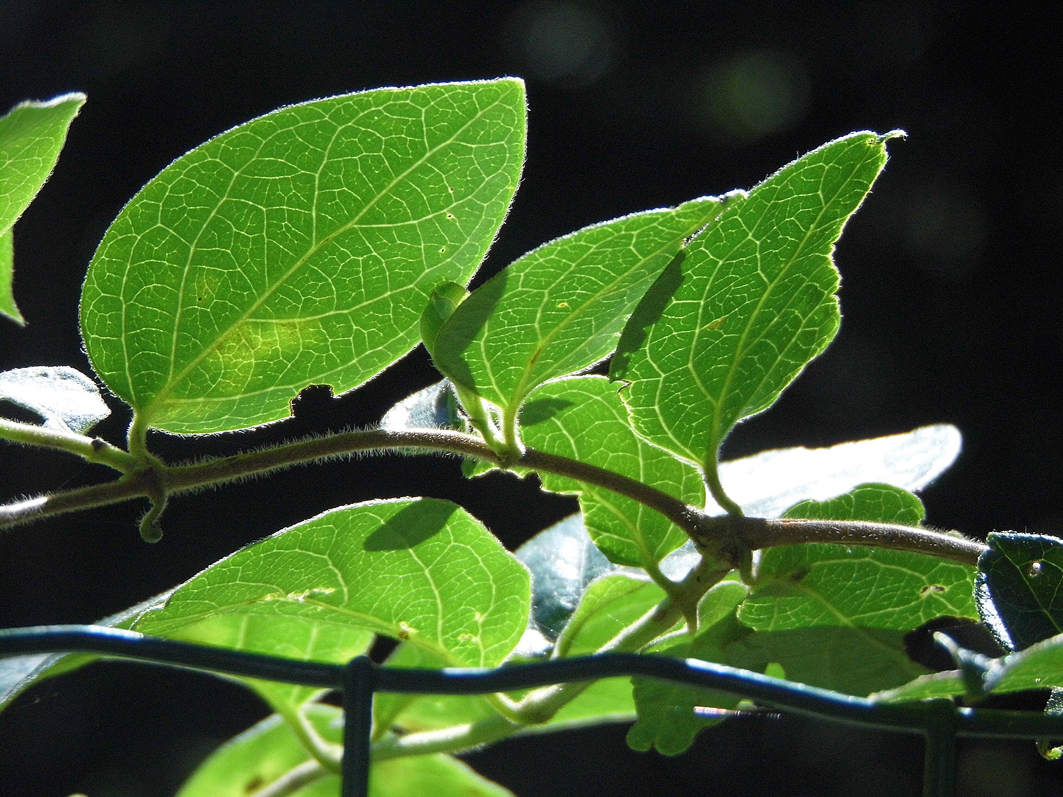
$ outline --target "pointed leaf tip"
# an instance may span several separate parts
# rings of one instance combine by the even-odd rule
[[[840,279],[830,257],[843,225],[861,203],[885,162],[885,148],[875,133],[858,133],[833,141],[790,164],[726,206],[719,218],[688,245],[681,260],[672,263],[635,311],[622,336],[610,376],[631,382],[624,394],[638,432],[649,441],[709,470],[715,469],[718,448],[736,422],[768,408],[802,369],[830,343],[840,324],[836,292]]]

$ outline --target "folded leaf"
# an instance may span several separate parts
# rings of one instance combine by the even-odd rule
[[[516,550],[515,555],[532,573],[532,606],[531,619],[534,627],[551,640],[555,640],[579,604],[587,588],[597,577],[616,569],[594,545],[587,533],[580,514],[574,514],[537,534]]]
[[[518,181],[524,153],[525,110],[523,84],[515,79],[367,91],[283,108],[218,136],[174,162],[131,200],[107,232],[89,268],[82,296],[82,332],[92,365],[111,390],[132,405],[142,425],[180,433],[204,433],[243,428],[286,417],[290,399],[309,384],[328,384],[338,393],[358,387],[413,348],[418,342],[418,319],[431,290],[442,281],[467,282],[482,259],[505,214]]]
[[[666,596],[663,589],[643,575],[625,572],[617,572],[599,577],[587,588],[577,609],[569,620],[557,641],[557,650],[561,656],[589,655],[596,652],[603,646],[662,602]]]

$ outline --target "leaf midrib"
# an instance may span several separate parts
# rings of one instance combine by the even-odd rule
[[[458,140],[459,136],[491,110],[505,101],[501,94],[497,99],[482,108],[448,138],[429,150],[420,158],[411,164],[380,191],[347,223],[311,246],[279,279],[254,301],[246,311],[223,331],[175,376],[172,370],[175,358],[171,352],[170,360],[171,374],[164,387],[152,396],[147,407],[138,407],[136,411],[149,421],[151,413],[148,408],[163,406],[173,391],[221,342],[271,298],[276,291],[314,255],[338,236],[354,228],[362,217],[412,172],[423,165],[438,152]],[[227,198],[234,182],[256,159],[252,157],[235,173],[227,188],[223,198],[211,212],[211,219]],[[129,336],[123,332],[127,378],[131,387],[135,384],[129,372],[130,364],[127,341]],[[354,126],[353,122],[338,128],[325,150],[329,150],[341,130]],[[315,192],[312,215],[316,226],[319,192]],[[178,328],[175,317],[172,352],[175,351]],[[126,330],[126,305],[123,303],[123,330]],[[328,161],[326,157],[322,162],[317,177]],[[186,262],[182,285],[188,274],[188,266]],[[197,236],[202,235],[207,225],[205,221]],[[189,258],[195,250],[194,243],[190,249]],[[269,139],[262,141],[263,147]],[[229,399],[240,398],[231,395]]]
[[[672,247],[676,247],[676,254],[683,249],[683,240],[712,221],[712,217],[702,220],[646,256],[641,258],[629,268],[587,299],[544,336],[539,334],[537,348],[523,368],[512,397],[505,409],[505,417],[512,418],[530,392],[542,383],[542,379],[532,379],[536,367],[541,361],[538,356],[548,348],[549,344],[585,312],[586,308],[606,295],[616,291],[616,285],[647,262],[664,254]],[[504,393],[498,384],[491,366],[492,358],[487,356],[484,343],[491,338],[485,334],[479,347],[490,372],[492,385],[500,396]],[[593,255],[605,242],[599,242],[580,262]],[[566,273],[570,275],[579,268],[575,262]],[[722,206],[714,204],[713,209],[717,211],[717,217],[722,211]],[[661,220],[674,208],[657,214]],[[566,357],[572,357],[581,347],[577,346],[574,351],[568,353]],[[554,358],[553,363],[558,363],[565,358]],[[538,333],[538,321],[533,326]],[[553,282],[554,288],[561,280]]]
[[[822,206],[813,223],[809,225],[793,254],[787,261],[774,280],[768,282],[739,337],[735,355],[728,366],[723,387],[713,407],[713,418],[710,430],[709,451],[702,455],[705,467],[715,467],[718,444],[722,442],[720,433],[723,420],[722,408],[731,390],[739,362],[744,358],[747,341],[754,323],[759,316],[765,303],[781,280],[787,275],[804,252],[811,234],[817,227],[829,208],[835,203],[853,181],[863,163],[856,162],[845,181],[835,192],[833,198]],[[771,369],[769,368],[762,376],[757,384],[755,393],[760,390]],[[696,371],[691,369],[699,386],[707,396]]]

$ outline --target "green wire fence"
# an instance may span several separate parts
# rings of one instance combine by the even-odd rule
[[[423,670],[382,668],[363,655],[343,666],[299,661],[180,642],[112,628],[87,625],[68,625],[0,630],[0,656],[78,652],[341,691],[345,713],[344,750],[341,775],[343,797],[367,797],[373,696],[375,692],[453,695],[481,694],[621,676],[636,676],[730,693],[777,709],[845,724],[919,734],[925,738],[923,796],[952,797],[955,788],[956,740],[960,737],[1031,739],[1063,735],[1063,716],[1050,716],[1040,712],[961,707],[948,698],[901,704],[885,704],[701,660],[634,654],[608,654],[503,666],[495,669],[459,669]]]

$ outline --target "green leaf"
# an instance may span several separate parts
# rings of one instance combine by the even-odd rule
[[[167,637],[205,645],[264,654],[296,660],[339,663],[346,662],[367,651],[375,638],[372,632],[358,626],[316,621],[302,616],[288,617],[233,613],[217,615],[169,632]],[[278,711],[287,707],[296,708],[320,697],[329,690],[255,679],[239,679],[253,689]]]
[[[699,712],[700,708],[732,709],[741,700],[734,696],[704,689],[698,689],[641,678],[633,678],[638,720],[627,735],[627,743],[633,750],[646,751],[652,748],[665,755],[677,755],[687,750],[701,731],[722,721],[717,714]],[[651,650],[656,654],[714,662],[724,662],[726,646],[751,633],[739,624],[735,617],[735,609],[746,596],[746,587],[739,582],[727,581],[713,587],[706,595],[699,607],[699,620],[702,629],[692,642],[673,643]]]
[[[68,93],[43,102],[27,101],[15,106],[8,114],[0,118],[0,313],[21,324],[25,323],[15,304],[12,291],[13,271],[13,242],[12,227],[40,190],[55,166],[71,123],[86,99],[83,93]]]
[[[922,490],[954,462],[961,448],[960,432],[951,425],[942,424],[917,428],[911,432],[811,449],[800,447],[765,451],[749,457],[720,463],[720,479],[728,495],[751,517],[776,518],[797,502],[807,499],[822,501],[844,494],[865,483],[885,483],[911,491]],[[709,512],[723,513],[709,498]]]
[[[534,536],[514,554],[532,571],[533,605],[531,628],[552,641],[557,638],[555,657],[591,654],[665,598],[663,590],[644,576],[617,572],[591,542],[576,514]],[[483,696],[464,696],[379,694],[374,702],[375,720],[381,727],[397,726],[407,732],[438,730],[481,720],[496,713]],[[548,731],[606,721],[627,721],[633,718],[634,708],[629,679],[607,679],[595,683],[557,713],[547,724],[529,727],[529,732]],[[428,652],[404,643],[388,658],[387,666],[410,668],[432,668],[444,666],[444,661]]]
[[[1063,632],[1063,540],[1044,535],[1009,532],[993,532],[987,536],[988,550],[979,557],[976,594],[979,611],[983,620],[1003,647],[1013,650],[1019,650]]]
[[[68,654],[35,654],[7,657],[0,657],[0,710],[4,709],[22,692],[43,680],[78,669],[101,658],[99,655],[84,653]],[[97,626],[130,629],[140,615],[149,610],[162,606],[174,590],[170,590],[93,624]],[[6,633],[0,628],[0,635]]]
[[[978,619],[973,599],[973,569],[967,566],[924,554],[865,547],[824,544],[807,544],[772,548],[763,552],[757,569],[755,588],[738,613],[740,619],[752,629],[770,631],[825,626],[890,629],[905,632],[941,615]],[[865,485],[845,495],[823,502],[809,501],[796,505],[783,516],[813,519],[860,520],[917,525],[924,513],[918,498],[898,488],[885,485]]]
[[[429,300],[420,318],[420,332],[422,341],[431,357],[435,357],[435,344],[442,326],[450,317],[459,304],[470,295],[466,288],[453,282],[444,282],[434,288],[430,295]]]
[[[788,678],[856,695],[897,686],[925,671],[906,657],[903,634],[941,615],[976,618],[976,608],[973,601],[973,572],[970,567],[923,554],[843,545],[811,544],[772,548],[763,553],[758,563],[753,591],[737,612],[740,621],[757,632],[728,649],[729,663],[755,670],[775,661],[782,665]],[[924,515],[918,498],[889,485],[864,485],[845,495],[823,502],[807,501],[792,508],[784,516],[809,518],[917,524]]]
[[[554,381],[538,388],[528,399],[521,416],[523,438],[528,445],[538,450],[579,460],[649,484],[689,504],[700,506],[705,502],[704,484],[699,472],[662,449],[652,446],[634,434],[616,386],[603,377],[587,376]],[[544,488],[553,491],[579,494],[587,531],[594,542],[610,560],[618,564],[639,567],[654,567],[663,557],[683,544],[688,536],[664,516],[627,497],[565,477],[542,473],[541,478]]]
[[[616,347],[617,337],[635,306],[664,268],[680,252],[685,240],[718,216],[722,205],[718,198],[706,197],[669,209],[639,213],[584,228],[529,252],[475,291],[456,308],[437,335],[433,356],[438,368],[454,382],[503,409],[503,426],[514,424],[522,401],[535,387],[551,379],[580,371],[607,357]]]
[[[986,680],[986,692],[1000,693],[1063,687],[1063,636],[1055,636],[1033,644],[1021,651],[1007,655],[994,661],[997,665],[990,669],[991,676]]]
[[[805,365],[828,345],[838,329],[840,317],[835,293],[840,279],[831,261],[832,248],[849,216],[857,209],[886,160],[884,137],[870,133],[856,133],[829,143],[779,171],[743,196],[731,198],[720,218],[686,247],[684,259],[673,261],[647,295],[625,329],[611,367],[611,377],[632,383],[623,394],[638,432],[652,442],[715,474],[717,450],[735,422],[768,408]]]
[[[13,254],[13,228],[0,232],[0,313],[24,326],[25,320],[18,309],[14,299],[13,288],[14,271]]]
[[[787,679],[852,695],[863,695],[897,686],[926,673],[926,669],[908,659],[904,649],[904,632],[879,628],[818,626],[754,633],[727,647],[727,664],[745,669],[762,672],[771,664],[780,664]]]
[[[438,754],[432,755],[400,758],[382,761],[373,764],[370,771],[370,794],[374,797],[422,797],[429,794],[441,797],[515,797],[511,791],[477,773],[467,764],[452,756]]]
[[[83,434],[109,415],[110,411],[93,381],[75,369],[67,366],[33,367],[16,369],[0,372],[0,401],[7,401],[38,414],[42,419],[42,425],[46,428]]]
[[[588,586],[577,609],[567,623],[557,641],[557,655],[566,656],[586,655],[594,653],[664,600],[666,596],[662,588],[644,576],[626,573],[613,573],[599,578]]]
[[[311,758],[296,737],[278,715],[273,715],[218,748],[196,771],[178,792],[178,797],[246,797],[273,783],[296,767],[309,764]],[[511,792],[479,775],[464,763],[450,756],[439,754],[373,762],[370,772],[370,793],[375,797],[419,797],[428,793],[445,797],[513,797]],[[322,738],[335,744],[342,744],[342,710],[332,706],[315,705],[308,708],[308,718]],[[340,780],[337,774],[322,771],[317,779],[293,792],[284,792],[294,797],[337,797],[340,792]]]
[[[188,626],[223,615],[278,619],[257,625],[256,647],[282,643],[293,619],[313,625],[362,628],[411,642],[439,655],[449,666],[495,666],[510,654],[528,623],[529,573],[480,523],[450,501],[423,498],[371,502],[334,509],[255,543],[216,563],[177,589],[165,607],[142,617],[135,630],[165,636],[179,635]]]
[[[390,729],[407,733],[436,730],[468,724],[496,715],[496,711],[483,695],[422,695],[379,692],[375,694],[373,707],[374,721],[374,738],[379,738],[382,732]],[[404,669],[438,669],[446,666],[446,662],[440,657],[427,650],[408,643],[397,645],[384,664],[389,668]]]
[[[1025,691],[1063,688],[1063,635],[1059,635],[1031,645],[1020,651],[995,659],[983,658],[981,682],[976,693],[971,694],[970,682],[960,670],[935,673],[923,676],[901,686],[872,695],[874,699],[884,702],[901,702],[941,697],[977,696]]]
[[[484,697],[479,695],[458,696],[450,695],[408,695],[377,693],[374,703],[374,719],[379,729],[393,728],[408,733],[441,730],[475,722],[495,715],[496,711]],[[562,708],[548,722],[527,726],[520,733],[544,733],[606,722],[626,722],[634,719],[635,710],[631,692],[630,678],[610,678],[595,682]],[[437,657],[408,645],[401,645],[387,661],[387,666],[411,668],[432,668],[444,665]],[[522,690],[512,696],[517,699],[529,690]]]
[[[888,703],[897,703],[942,698],[962,697],[966,692],[965,683],[959,671],[946,671],[922,675],[900,686],[872,693],[868,697],[879,702]]]
[[[133,406],[141,425],[179,433],[205,433],[243,428],[286,417],[291,398],[308,384],[329,384],[337,393],[359,387],[418,343],[418,319],[431,290],[442,281],[466,282],[480,263],[505,214],[518,181],[523,158],[525,130],[524,88],[518,79],[367,91],[286,107],[224,133],[174,162],[133,198],[111,226],[92,261],[82,294],[82,331],[92,365],[111,390]]]

